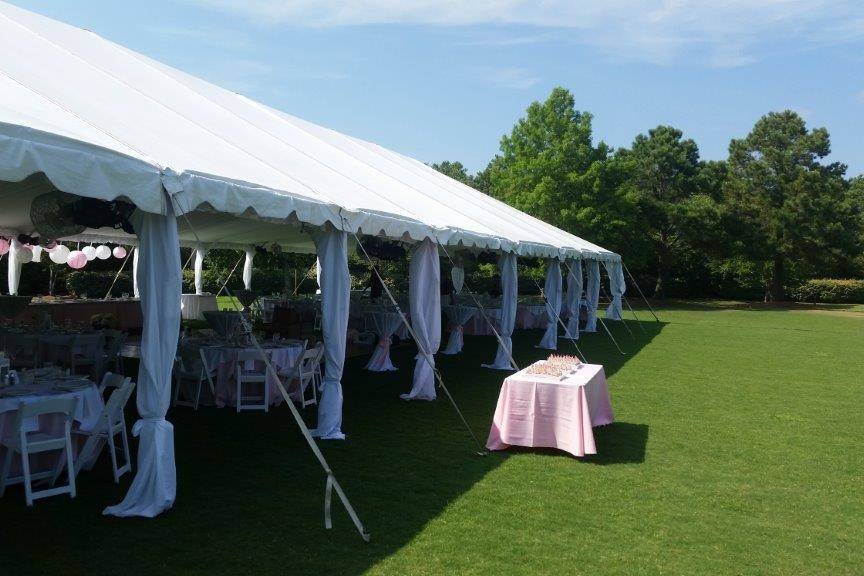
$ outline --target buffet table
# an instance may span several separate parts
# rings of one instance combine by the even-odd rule
[[[597,453],[592,427],[609,424],[615,421],[602,365],[579,364],[575,371],[563,378],[531,373],[529,367],[508,377],[504,380],[486,446],[489,450],[502,450],[511,445],[530,447],[557,448],[578,457]]]

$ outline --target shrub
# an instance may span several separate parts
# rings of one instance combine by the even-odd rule
[[[67,273],[66,280],[66,288],[71,295],[78,297],[103,298],[114,280],[116,272],[77,271]],[[130,272],[121,272],[112,290],[112,296],[118,297],[124,293],[133,294],[133,284]]]
[[[798,287],[792,290],[792,295],[795,300],[810,302],[839,303],[864,303],[864,280],[854,279],[813,279],[805,282]]]

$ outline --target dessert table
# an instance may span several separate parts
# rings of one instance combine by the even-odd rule
[[[15,426],[18,410],[21,405],[35,402],[47,398],[69,398],[73,397],[78,399],[73,418],[79,429],[89,431],[95,427],[104,407],[104,402],[96,386],[93,382],[81,377],[60,377],[53,374],[31,380],[21,371],[22,385],[0,388],[0,438],[8,438],[16,433]],[[24,422],[24,429],[28,432],[35,432],[40,430],[54,434],[62,432],[63,419],[54,415],[44,415],[39,419],[33,418]],[[62,452],[46,453],[36,455],[31,458],[31,467],[34,473],[51,469],[55,466]],[[15,458],[12,463],[11,476],[20,475],[20,458]],[[0,444],[0,464],[5,461],[5,448]]]
[[[452,355],[457,354],[462,351],[464,340],[464,326],[479,313],[479,308],[471,306],[449,305],[443,307],[443,311],[448,321],[448,327],[450,334],[446,347],[440,352],[443,354]]]
[[[612,423],[614,419],[604,371],[602,365],[586,364],[578,364],[576,371],[562,378],[530,373],[531,366],[506,378],[502,386],[486,446],[489,450],[502,450],[511,445],[530,447],[557,448],[578,457],[597,453],[592,428]]]
[[[216,371],[216,379],[214,383],[216,394],[215,404],[219,407],[234,406],[236,401],[235,369],[238,355],[242,352],[255,351],[255,347],[249,346],[219,345],[205,345],[200,348],[209,368]],[[301,357],[305,349],[303,342],[267,342],[260,344],[273,366],[279,372],[289,372]],[[270,381],[270,405],[279,405],[283,399],[276,383],[276,376],[272,374],[267,374]],[[246,361],[245,370],[265,370],[263,361]]]

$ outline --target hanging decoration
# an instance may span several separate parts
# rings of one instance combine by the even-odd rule
[[[70,252],[69,248],[62,244],[58,244],[54,249],[49,251],[49,257],[52,262],[56,264],[65,264],[67,263]]]
[[[88,261],[86,254],[81,250],[76,250],[68,253],[67,263],[70,267],[77,270],[85,267]]]
[[[8,239],[0,237],[0,256],[4,255],[9,252],[10,248],[10,242]]]
[[[114,257],[118,259],[122,259],[126,257],[127,255],[127,250],[122,246],[116,246],[113,250],[112,252]]]
[[[95,252],[96,258],[103,260],[110,258],[112,254],[111,250],[108,246],[104,245],[99,245],[101,246],[96,247]]]
[[[84,247],[81,251],[86,257],[87,261],[93,261],[96,257],[96,248],[90,245]]]

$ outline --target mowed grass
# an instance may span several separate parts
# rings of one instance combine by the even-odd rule
[[[0,574],[420,574],[864,574],[864,310],[840,307],[769,309],[729,303],[680,303],[664,307],[659,325],[639,311],[645,333],[632,321],[635,339],[618,323],[612,329],[628,355],[621,356],[601,333],[585,335],[578,343],[590,360],[605,364],[617,423],[595,431],[600,455],[579,460],[551,451],[516,451],[479,457],[447,401],[406,403],[397,398],[410,384],[411,348],[393,350],[400,372],[380,375],[363,372],[364,358],[349,361],[344,379],[346,442],[323,442],[321,447],[373,538],[363,543],[335,499],[333,531],[323,529],[324,476],[284,407],[265,415],[213,409],[170,411],[175,427],[179,490],[175,508],[156,520],[121,520],[100,516],[101,508],[119,500],[130,479],[115,488],[105,459],[92,473],[81,474],[78,499],[52,498],[27,509],[19,486],[0,499]],[[442,373],[474,430],[485,441],[503,374],[478,367],[494,354],[494,339],[467,337],[464,355],[438,358]],[[540,332],[516,332],[516,357],[523,365],[545,355],[534,347]],[[314,409],[305,410],[306,421],[314,424]]]

